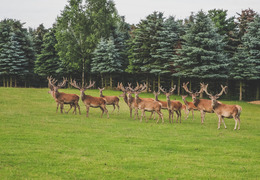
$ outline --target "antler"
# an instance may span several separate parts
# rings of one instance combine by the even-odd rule
[[[208,93],[207,88],[208,88],[208,84],[204,86],[203,85],[203,89],[205,93],[209,96],[212,96],[212,94]]]
[[[169,92],[170,94],[174,94],[173,93],[176,88],[176,85],[175,84],[173,88],[172,86]]]
[[[56,81],[53,77],[52,79],[52,76],[48,76],[47,78],[49,82],[48,81],[48,86],[50,89],[54,88],[52,87],[56,85],[53,84],[56,84],[57,80]]]
[[[219,96],[217,97],[221,96],[223,93],[224,91],[226,95],[226,90],[227,86],[225,86],[221,85],[222,90],[221,91],[220,93],[215,96]]]
[[[88,89],[94,86],[95,82],[96,81],[91,82],[90,80],[89,84],[88,86],[86,82],[86,85],[84,86],[84,90]]]
[[[183,86],[182,86],[185,91],[190,94],[192,94],[194,93],[190,91],[187,86],[189,83],[190,82],[185,83],[187,84],[183,83]]]
[[[159,90],[160,90],[164,93],[166,93],[166,92],[160,85]]]
[[[71,80],[70,84],[74,87],[80,90],[81,89],[81,85],[74,80],[73,81]]]
[[[63,82],[59,83],[58,83],[57,87],[60,88],[65,86],[67,81],[67,80],[68,79],[63,77]]]
[[[119,88],[120,89],[124,92],[126,91],[126,90],[121,82]]]

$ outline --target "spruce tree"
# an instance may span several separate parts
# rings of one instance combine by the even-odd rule
[[[253,22],[249,23],[248,26],[247,31],[242,38],[242,44],[239,48],[237,52],[232,60],[231,69],[231,73],[230,73],[232,78],[240,81],[240,91],[239,100],[243,99],[242,91],[243,93],[243,81],[246,80],[259,80],[260,78],[260,24],[260,20],[259,16],[256,16]],[[258,85],[257,96],[255,97],[259,96],[259,83]]]
[[[199,11],[194,17],[194,24],[192,21],[186,30],[186,34],[182,37],[184,41],[182,47],[178,52],[180,55],[175,59],[175,63],[177,73],[173,75],[182,77],[204,79],[217,79],[228,78],[227,69],[228,63],[225,56],[223,52],[224,45],[223,41],[223,37],[217,33],[217,30],[214,25],[210,18],[203,11]]]

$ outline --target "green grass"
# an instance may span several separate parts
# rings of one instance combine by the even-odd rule
[[[80,104],[82,115],[64,114],[56,113],[56,104],[51,96],[47,93],[48,89],[0,88],[0,179],[260,179],[260,106],[246,103],[247,102],[221,101],[228,104],[238,104],[242,106],[241,123],[241,130],[234,132],[234,119],[226,119],[227,130],[222,125],[220,130],[217,130],[217,116],[213,114],[206,114],[205,123],[201,125],[199,112],[195,112],[195,118],[193,122],[191,115],[186,121],[182,117],[182,124],[169,124],[167,111],[163,111],[165,123],[156,124],[154,120],[140,122],[129,118],[129,109],[121,97],[120,100],[120,113],[110,114],[110,119],[100,117],[101,110],[90,108],[89,118],[86,118],[86,109],[81,101]],[[103,95],[118,95],[122,92],[105,90]],[[80,94],[77,89],[61,89],[62,92]],[[86,93],[98,97],[98,90],[87,90]],[[141,94],[140,97],[153,97],[153,94]],[[165,96],[160,94],[159,99],[165,100]],[[181,100],[177,95],[171,98]],[[108,105],[108,110],[111,112],[112,107]],[[148,118],[151,113],[145,113]]]

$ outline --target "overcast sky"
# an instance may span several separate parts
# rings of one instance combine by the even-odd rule
[[[164,13],[165,17],[172,15],[179,19],[183,19],[189,16],[193,12],[197,13],[201,9],[206,12],[207,11],[214,8],[228,10],[228,15],[233,16],[245,9],[250,8],[260,14],[260,0],[114,0],[116,7],[118,11],[121,16],[125,16],[127,22],[131,24],[136,24],[154,11],[159,11]],[[0,0],[0,20],[6,18],[10,18],[19,20],[24,23],[26,23],[24,27],[30,27],[35,28],[39,26],[42,22],[46,28],[51,27],[54,22],[56,18],[64,8],[68,0]]]

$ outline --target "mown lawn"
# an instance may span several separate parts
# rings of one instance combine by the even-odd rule
[[[156,124],[154,120],[140,122],[129,117],[129,109],[121,97],[120,100],[120,113],[110,113],[110,118],[100,118],[100,109],[90,109],[89,118],[86,118],[86,108],[80,101],[82,115],[64,114],[56,113],[56,104],[51,96],[47,93],[48,89],[18,88],[0,88],[0,179],[260,179],[260,106],[246,103],[247,102],[221,101],[230,104],[239,104],[243,109],[241,117],[241,130],[234,132],[234,119],[226,119],[227,130],[222,125],[220,130],[217,130],[217,116],[213,114],[206,114],[205,123],[201,125],[199,112],[195,112],[195,118],[193,122],[191,116],[185,121],[182,116],[182,123],[169,124],[167,111],[163,111],[165,123]],[[103,95],[118,95],[122,92],[104,90]],[[77,89],[63,89],[59,91],[80,94]],[[87,90],[86,93],[98,97],[98,90]],[[140,97],[153,97],[153,94],[141,94]],[[181,100],[179,96],[173,96],[172,99]],[[159,99],[164,100],[165,96],[160,94]],[[112,108],[110,105],[107,109],[111,112]],[[148,118],[151,113],[145,113]]]

